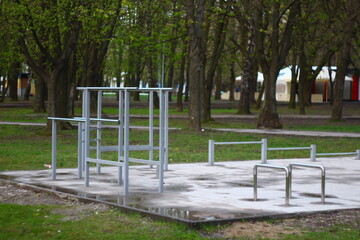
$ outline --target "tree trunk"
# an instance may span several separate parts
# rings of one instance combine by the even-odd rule
[[[291,74],[290,93],[290,97],[288,107],[291,109],[295,109],[296,107],[296,99],[297,87],[298,71],[299,69],[297,65],[297,60],[298,56],[297,51],[294,50],[293,53],[291,61],[292,61],[291,68]]]
[[[280,129],[282,128],[282,124],[280,123],[279,116],[277,112],[276,95],[276,80],[278,73],[273,71],[266,75],[264,73],[264,82],[266,82],[265,89],[264,94],[265,92],[264,104],[259,115],[259,117],[257,127],[260,128],[269,128]]]
[[[227,28],[228,18],[223,16],[227,16],[228,15],[223,13],[222,17],[218,21],[216,25],[215,30],[213,50],[211,56],[206,78],[204,80],[204,89],[205,87],[204,96],[204,104],[202,110],[202,122],[206,122],[211,120],[211,101],[213,86],[214,79],[216,71],[217,66],[223,49],[226,36],[225,28]],[[220,0],[220,8],[223,8],[224,0]]]
[[[235,101],[234,92],[236,78],[235,73],[235,64],[234,60],[231,60],[230,69],[230,84],[229,89],[230,87],[229,92],[229,101]]]
[[[45,104],[46,86],[45,81],[39,77],[37,77],[35,81],[35,89],[36,91],[34,101],[34,112],[37,113],[41,113],[46,112]]]
[[[20,62],[12,62],[10,66],[10,70],[8,76],[9,93],[11,101],[18,101],[18,81],[20,69]]]
[[[203,68],[203,56],[202,35],[202,27],[204,16],[205,0],[186,0],[186,12],[188,16],[189,22],[189,80],[190,84],[189,88],[190,92],[189,113],[189,125],[190,129],[200,132],[201,130],[201,90],[203,86],[202,80]]]
[[[344,38],[343,44],[339,51],[337,58],[337,69],[335,79],[334,100],[332,108],[331,120],[336,120],[338,121],[342,119],[342,107],[343,99],[344,85],[347,68],[350,62],[350,52],[351,46],[352,36],[351,32],[347,32]]]
[[[180,63],[179,78],[179,85],[177,95],[177,109],[179,112],[183,111],[183,101],[182,103],[184,85],[185,79],[185,73],[186,57],[185,53],[187,48],[185,47],[184,47],[183,52]]]
[[[24,99],[26,101],[28,101],[30,99],[31,85],[31,80],[32,80],[30,76],[27,81],[27,85],[25,91],[23,100]]]
[[[277,112],[276,101],[276,82],[278,74],[281,68],[285,63],[286,58],[289,52],[291,45],[291,37],[296,19],[297,15],[300,11],[300,0],[294,0],[289,9],[288,19],[284,28],[282,35],[280,37],[280,22],[281,14],[280,9],[281,5],[278,1],[271,2],[271,14],[269,20],[271,21],[270,47],[270,54],[269,61],[266,57],[265,44],[264,45],[265,37],[265,33],[260,29],[264,29],[263,14],[263,10],[261,7],[262,1],[256,8],[254,17],[255,27],[255,32],[254,36],[258,59],[259,57],[259,62],[264,75],[265,90],[264,105],[259,115],[258,124],[257,123],[258,128],[283,128]]]
[[[254,54],[254,46],[253,35],[251,34],[248,41],[248,47],[244,60],[241,86],[240,93],[240,97],[238,113],[243,114],[251,114],[250,107],[250,102],[251,104],[250,97],[250,85],[252,74],[251,68],[253,63],[252,58],[253,60]]]
[[[221,98],[222,82],[222,76],[223,68],[221,64],[219,64],[217,68],[216,76],[215,81],[216,79],[215,83],[216,87],[215,96],[215,100],[220,100]]]

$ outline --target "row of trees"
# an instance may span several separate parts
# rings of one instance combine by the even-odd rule
[[[147,0],[86,0],[0,0],[0,76],[8,76],[10,89],[14,83],[21,64],[25,62],[36,77],[35,111],[45,111],[45,98],[47,97],[47,111],[49,116],[66,117],[73,115],[78,86],[103,86],[107,79],[116,78],[118,86],[124,78],[126,86],[139,86],[140,81],[145,82],[151,87],[159,86],[177,88],[177,109],[182,110],[183,89],[186,85],[189,99],[189,113],[190,127],[195,130],[201,130],[201,123],[211,119],[211,98],[214,91],[216,99],[225,84],[230,90],[232,100],[236,74],[242,76],[239,113],[250,114],[250,104],[255,102],[256,77],[258,70],[264,74],[264,81],[258,101],[265,94],[258,122],[258,127],[281,128],[276,106],[275,92],[277,76],[281,68],[287,65],[292,66],[293,76],[290,107],[295,107],[295,95],[298,95],[300,112],[305,114],[305,107],[311,104],[311,87],[323,65],[334,64],[338,67],[334,87],[334,101],[332,118],[341,119],[341,106],[345,74],[350,62],[354,67],[358,62],[358,48],[357,35],[360,20],[357,14],[360,4],[358,0],[318,0],[314,1],[298,0],[184,0],[180,1],[162,0],[155,1]],[[296,79],[300,79],[298,86],[296,93]],[[139,100],[139,96],[135,95],[133,100]]]

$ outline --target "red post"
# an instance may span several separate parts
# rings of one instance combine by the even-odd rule
[[[360,100],[359,97],[359,76],[357,75],[353,75],[352,88],[352,93],[351,98],[353,101],[357,101]]]

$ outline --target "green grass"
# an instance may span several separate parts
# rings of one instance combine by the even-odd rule
[[[173,130],[169,132],[169,163],[206,162],[208,157],[208,140],[212,139],[218,142],[251,141],[259,141],[263,138],[268,138],[268,147],[300,147],[309,146],[312,144],[317,144],[317,152],[353,152],[360,147],[360,139],[356,138],[327,138],[305,137],[271,136],[228,132],[210,131],[206,130],[198,134],[186,130]],[[51,135],[43,133],[43,127],[25,126],[0,125],[0,130],[1,134],[0,141],[0,170],[39,169],[43,169],[45,164],[51,163]],[[59,167],[76,167],[77,161],[77,130],[59,131],[57,147],[58,154],[57,161]],[[261,158],[260,145],[217,145],[215,149],[215,161],[256,160]],[[267,154],[269,159],[309,157],[309,150],[300,150],[298,151],[272,151]],[[149,136],[147,131],[135,130],[131,130],[130,137],[132,145],[142,145],[148,143]],[[112,129],[103,129],[103,145],[113,145],[117,144],[117,132]],[[149,154],[145,151],[131,152],[131,157],[140,158],[147,158]],[[111,160],[116,160],[116,153],[105,153],[104,158]],[[155,133],[155,143],[157,144],[159,134]]]
[[[71,206],[58,206],[36,205],[32,206],[26,205],[4,204],[0,204],[0,239],[25,239],[29,240],[48,239],[107,239],[190,239],[206,239],[201,236],[199,231],[187,229],[185,225],[155,221],[133,214],[125,214],[113,209],[103,212],[98,213],[94,212],[90,215],[80,220],[64,221],[63,215],[52,212],[55,208],[71,209]]]
[[[147,218],[132,214],[125,214],[115,210],[109,210],[98,214],[94,213],[77,221],[64,221],[61,214],[53,213],[53,209],[58,208],[71,209],[71,206],[57,206],[41,205],[27,206],[1,203],[0,208],[0,239],[208,239],[203,235],[212,236],[220,229],[216,227],[209,227],[198,230],[189,230],[183,225],[151,220]],[[258,141],[264,138],[268,138],[268,147],[276,147],[309,146],[316,143],[318,152],[352,152],[360,148],[360,139],[354,138],[331,138],[272,136],[213,131],[207,130],[197,134],[190,131],[187,127],[187,120],[170,120],[170,127],[179,127],[183,130],[174,130],[169,132],[169,163],[207,162],[208,140],[211,139],[219,142],[232,141]],[[51,163],[51,135],[44,133],[44,127],[0,125],[0,171],[11,170],[21,170],[44,169],[44,164]],[[58,142],[58,164],[59,168],[76,167],[77,163],[77,130],[59,131]],[[260,145],[220,145],[215,147],[215,161],[245,160],[260,159]],[[325,239],[360,239],[360,231],[352,227],[339,225],[334,227],[322,229],[318,232],[311,231],[300,236],[296,235],[284,235],[282,239],[306,239],[310,240]],[[33,115],[32,110],[27,108],[0,108],[0,120],[12,121],[45,122],[45,114]],[[330,122],[324,125],[298,125],[289,127],[289,129],[300,130],[360,132],[360,126],[338,122],[334,124]],[[268,152],[268,159],[286,158],[309,157],[309,150],[272,152]],[[220,127],[254,128],[256,123],[232,122],[215,122],[203,124],[203,128]],[[146,144],[149,134],[145,131],[131,130],[131,144]],[[103,145],[116,145],[117,131],[111,130],[103,130]],[[133,152],[130,157],[147,158],[148,152]],[[134,119],[132,124],[141,125],[148,125],[148,119]],[[219,114],[234,113],[235,109],[221,109],[214,111]],[[145,109],[135,109],[133,114],[147,114]],[[116,153],[107,153],[104,157],[116,160]],[[159,137],[155,133],[155,143]],[[239,239],[251,239],[246,237],[239,237]]]

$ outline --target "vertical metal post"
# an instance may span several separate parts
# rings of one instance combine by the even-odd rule
[[[163,90],[160,90],[159,93],[160,102],[159,107],[159,116],[160,120],[159,127],[159,165],[158,169],[159,179],[159,192],[163,192],[164,172],[164,165],[165,151],[164,153],[165,147],[164,141],[165,135],[165,126],[164,119],[165,115],[164,110],[164,94]]]
[[[253,170],[253,180],[254,184],[253,191],[253,197],[254,199],[252,200],[257,201],[257,166],[255,166]]]
[[[83,162],[82,164],[83,157],[82,155],[83,151],[82,146],[83,148],[82,141],[83,141],[82,136],[82,122],[79,121],[78,124],[78,178],[80,179],[82,178],[82,174]]]
[[[356,150],[356,160],[360,160],[360,150]]]
[[[317,145],[313,144],[312,143],[310,153],[310,157],[311,161],[315,162],[316,160],[316,146]]]
[[[325,168],[321,168],[322,172],[321,187],[321,201],[324,205],[325,203],[325,177],[326,173],[325,172]]]
[[[288,206],[289,206],[290,192],[290,172],[288,171],[286,171],[285,189],[285,205]]]
[[[57,129],[56,122],[53,118],[52,121],[52,161],[51,165],[52,169],[52,180],[56,180],[56,171],[57,151],[56,147],[57,143]]]
[[[82,139],[82,167],[83,173],[85,170],[85,149],[86,151],[85,144],[85,123],[83,122],[81,123]],[[86,118],[86,100],[85,91],[83,91],[82,94],[82,118]]]
[[[209,140],[208,147],[208,161],[210,166],[214,166],[214,140]]]
[[[96,144],[96,157],[97,159],[101,159],[101,144],[102,132],[101,134],[102,129],[102,125],[101,121],[97,121],[97,128],[96,133],[97,131]],[[102,95],[103,91],[99,90],[98,89],[97,96],[97,118],[101,119],[102,117]],[[100,174],[101,170],[101,164],[99,163],[97,163],[97,173]]]
[[[118,129],[118,162],[122,161],[121,160],[121,157],[123,157],[124,131],[124,91],[122,90],[120,91],[119,92],[119,97],[118,116],[120,123]],[[119,166],[118,169],[118,183],[119,185],[122,184],[122,175],[123,167]]]
[[[89,163],[87,160],[88,157],[89,159],[90,149],[90,102],[89,91],[90,90],[86,89],[83,91],[84,99],[84,108],[85,120],[84,127],[85,133],[84,131],[85,138],[85,142],[84,146],[85,150],[85,157],[84,155],[85,163],[85,186],[88,187],[89,185],[89,173],[90,169],[89,167]]]
[[[168,150],[169,152],[168,145],[168,127],[169,129],[168,120],[168,110],[169,96],[169,92],[167,91],[165,91],[164,98],[165,99],[164,104],[164,109],[163,107],[164,113],[164,144],[165,150],[164,148],[164,153],[165,169],[163,170],[167,171],[168,169]]]
[[[261,163],[267,163],[267,140],[265,137],[263,140],[262,138],[261,153]]]
[[[154,138],[154,93],[155,92],[151,91],[149,93],[149,144],[150,148],[149,153],[149,160],[151,161],[153,160],[153,156]],[[154,166],[150,165],[150,169],[151,168]]]
[[[129,96],[129,92],[128,90],[124,90],[124,195],[128,195],[129,189],[129,134],[130,136],[129,129],[129,114],[130,116],[129,107],[129,103],[130,99]]]

